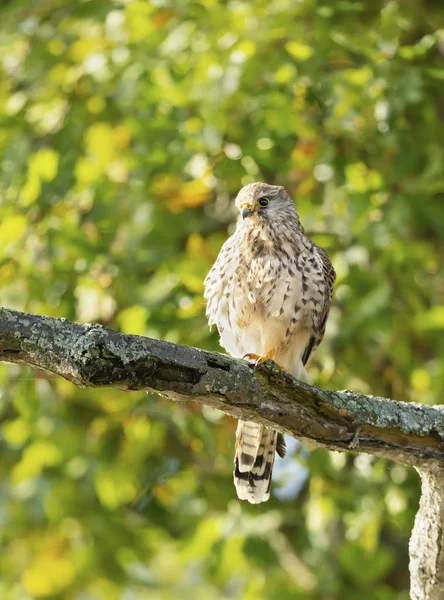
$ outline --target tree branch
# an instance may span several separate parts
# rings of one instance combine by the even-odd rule
[[[331,450],[350,450],[373,454],[416,467],[422,476],[423,494],[410,545],[411,556],[412,596],[415,600],[438,600],[444,592],[444,559],[442,539],[444,528],[444,415],[441,408],[403,402],[346,391],[328,391],[309,386],[287,375],[282,376],[270,367],[261,367],[254,373],[247,363],[221,354],[142,337],[118,333],[97,325],[72,323],[66,320],[27,314],[0,308],[0,360],[26,364],[52,372],[82,387],[114,387],[124,390],[141,390],[159,393],[175,401],[192,401],[218,409],[234,417],[259,422],[300,439]]]
[[[444,471],[440,468],[433,469],[419,470],[422,483],[422,491],[419,509],[416,515],[414,528],[411,536],[409,548],[410,556],[411,591],[411,600],[442,600],[444,596]]]
[[[444,464],[444,413],[437,408],[364,395],[349,391],[326,391],[305,384],[289,376],[280,377],[271,369],[261,367],[255,374],[247,363],[224,355],[139,336],[118,333],[97,325],[73,323],[65,320],[0,309],[0,360],[26,364],[52,372],[82,387],[114,387],[124,390],[141,390],[159,393],[175,401],[192,401],[218,409],[234,417],[256,421],[298,438],[332,450],[352,450],[382,456],[408,465]]]

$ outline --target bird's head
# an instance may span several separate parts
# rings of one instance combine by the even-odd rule
[[[235,203],[240,215],[240,221],[247,225],[256,225],[264,221],[269,221],[284,220],[290,218],[297,219],[297,213],[296,208],[292,200],[284,188],[280,186],[269,185],[265,183],[258,182],[246,185],[238,193]]]

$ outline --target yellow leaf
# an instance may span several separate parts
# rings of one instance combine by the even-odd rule
[[[126,436],[132,441],[143,444],[144,443],[148,443],[152,432],[151,422],[145,419],[140,418],[126,422],[124,427]]]
[[[5,264],[0,267],[0,281],[1,281],[3,285],[8,284],[14,279],[15,279],[17,274],[17,267],[10,262]]]
[[[48,41],[47,46],[49,53],[53,55],[54,56],[58,56],[63,55],[66,49],[66,45],[64,41],[63,41],[59,38],[52,38]]]
[[[31,176],[37,176],[44,181],[52,181],[57,174],[59,162],[59,153],[51,149],[42,149],[31,157],[29,167],[29,172]]]
[[[130,35],[130,41],[134,42],[142,40],[148,37],[155,29],[155,27],[151,16],[150,16],[154,9],[153,4],[139,0],[135,0],[128,4],[125,10],[125,23]]]
[[[194,453],[199,453],[203,451],[204,445],[202,441],[202,440],[195,438],[191,440],[190,445]]]
[[[130,473],[122,471],[115,470],[109,471],[102,471],[97,474],[95,478],[95,486],[96,492],[102,505],[111,510],[115,510],[120,506],[134,499],[137,492],[137,488]]]
[[[9,244],[19,241],[23,236],[27,227],[27,220],[25,216],[21,215],[11,215],[11,216],[4,218],[0,221],[0,251],[3,252]]]
[[[253,41],[249,40],[243,40],[236,46],[236,50],[241,51],[245,56],[249,57],[253,56],[256,50],[256,45]]]
[[[67,64],[63,63],[58,63],[52,67],[48,72],[47,77],[48,81],[59,86],[68,83],[71,72],[71,68]]]
[[[348,185],[352,190],[363,194],[369,190],[374,190],[378,189],[382,186],[383,182],[381,174],[377,171],[373,170],[369,170],[365,164],[361,162],[350,164],[345,167],[345,172]]]
[[[117,157],[116,150],[115,138],[113,129],[110,124],[103,122],[99,122],[92,125],[87,131],[85,137],[85,146],[87,151],[95,160],[99,165],[104,167],[111,163]]]
[[[89,112],[93,114],[97,114],[101,112],[105,109],[106,105],[106,103],[103,97],[99,96],[93,96],[87,100],[86,106]]]
[[[41,554],[34,559],[31,565],[22,575],[22,583],[27,592],[33,597],[43,597],[58,594],[69,586],[73,581],[76,575],[74,566],[68,559],[62,556],[56,556],[49,554]]]
[[[365,164],[361,162],[350,164],[345,167],[345,173],[348,185],[354,191],[361,193],[365,193],[369,188],[367,180],[368,170]]]
[[[411,383],[413,388],[417,391],[423,392],[429,389],[431,384],[431,378],[429,374],[426,370],[422,368],[418,368],[413,371],[411,375]]]
[[[274,77],[276,82],[282,84],[288,83],[295,78],[296,72],[296,68],[291,64],[285,63],[274,73]]]
[[[142,334],[146,327],[147,312],[145,308],[140,305],[134,305],[119,312],[117,319],[122,331],[129,334]]]
[[[299,42],[293,41],[286,44],[286,49],[289,53],[294,58],[298,61],[304,61],[310,58],[314,53],[313,49],[309,46]]]
[[[20,461],[14,466],[12,473],[12,480],[15,485],[26,479],[38,476],[46,466],[54,466],[58,464],[62,461],[62,454],[59,448],[51,442],[47,441],[37,441],[26,448]]]
[[[360,69],[347,69],[343,71],[343,77],[351,83],[356,86],[360,87],[366,84],[370,79],[372,74],[369,68],[365,67]]]
[[[165,198],[166,199],[177,193],[180,186],[180,182],[173,175],[167,174],[162,174],[155,177],[152,186],[153,192],[157,195]]]
[[[32,175],[34,176],[29,176],[26,182],[21,191],[21,204],[25,206],[29,206],[37,199],[40,194],[41,190],[41,182],[38,176]]]
[[[122,124],[115,127],[114,131],[114,135],[116,148],[120,150],[128,147],[131,141],[131,134],[127,126]]]
[[[186,129],[188,133],[194,134],[202,130],[204,124],[202,120],[198,117],[194,116],[186,120],[184,124],[185,129]]]
[[[103,174],[103,168],[97,163],[89,159],[84,157],[80,157],[77,162],[75,166],[75,175],[78,183],[88,185],[94,181]]]
[[[318,185],[317,181],[312,177],[310,176],[305,176],[301,181],[298,186],[297,190],[301,197],[305,197],[309,195],[312,191],[316,189]]]
[[[69,52],[70,58],[76,62],[81,63],[88,57],[88,55],[100,49],[97,43],[97,40],[90,38],[82,38],[73,43],[70,47]]]
[[[42,181],[48,182],[53,180],[57,174],[59,163],[59,153],[54,150],[46,148],[40,150],[31,157],[28,168],[28,176],[27,181],[22,190],[21,195],[22,204],[28,206],[34,202],[40,194]]]
[[[200,257],[207,253],[207,249],[205,239],[198,233],[191,233],[186,243],[186,250],[188,254],[192,257]]]
[[[185,208],[193,208],[206,203],[210,198],[210,189],[202,179],[196,179],[196,180],[182,184],[177,193],[170,198],[167,202],[168,207],[171,211],[176,213],[180,212]]]
[[[14,420],[6,422],[2,428],[4,437],[8,444],[14,447],[18,447],[22,445],[28,439],[30,432],[30,427],[27,421],[23,419],[19,418]]]
[[[444,305],[436,306],[432,308],[426,312],[419,315],[415,318],[415,324],[417,329],[422,330],[437,330],[444,329]],[[0,238],[1,240],[1,233]]]

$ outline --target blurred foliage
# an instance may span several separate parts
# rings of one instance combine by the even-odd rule
[[[339,276],[326,339],[312,361],[311,371],[319,386],[352,389],[410,401],[439,403],[444,395],[444,215],[444,100],[444,13],[441,0],[356,1],[286,0],[93,0],[7,0],[0,8],[0,302],[7,307],[82,321],[96,321],[118,330],[218,350],[217,334],[207,332],[201,283],[235,220],[232,199],[241,185],[257,180],[284,184],[294,197],[307,232],[330,253]],[[369,457],[313,450],[277,463],[273,498],[265,505],[251,506],[237,502],[231,476],[235,421],[218,414],[140,394],[107,390],[82,390],[47,374],[4,364],[0,366],[1,461],[0,466],[0,597],[9,600],[45,598],[82,600],[212,598],[333,600],[406,600],[408,596],[407,546],[418,498],[418,480],[410,470]],[[299,461],[309,469],[306,480]]]

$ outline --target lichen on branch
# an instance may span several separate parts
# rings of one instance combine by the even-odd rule
[[[0,360],[26,364],[52,372],[82,387],[114,387],[124,390],[141,390],[161,393],[173,400],[192,401],[218,409],[234,417],[260,422],[282,432],[332,450],[351,450],[373,454],[415,466],[444,464],[444,415],[439,408],[403,402],[346,391],[328,391],[307,385],[287,375],[281,375],[266,366],[254,372],[246,362],[220,354],[144,337],[119,333],[94,324],[78,324],[65,320],[0,309]]]

